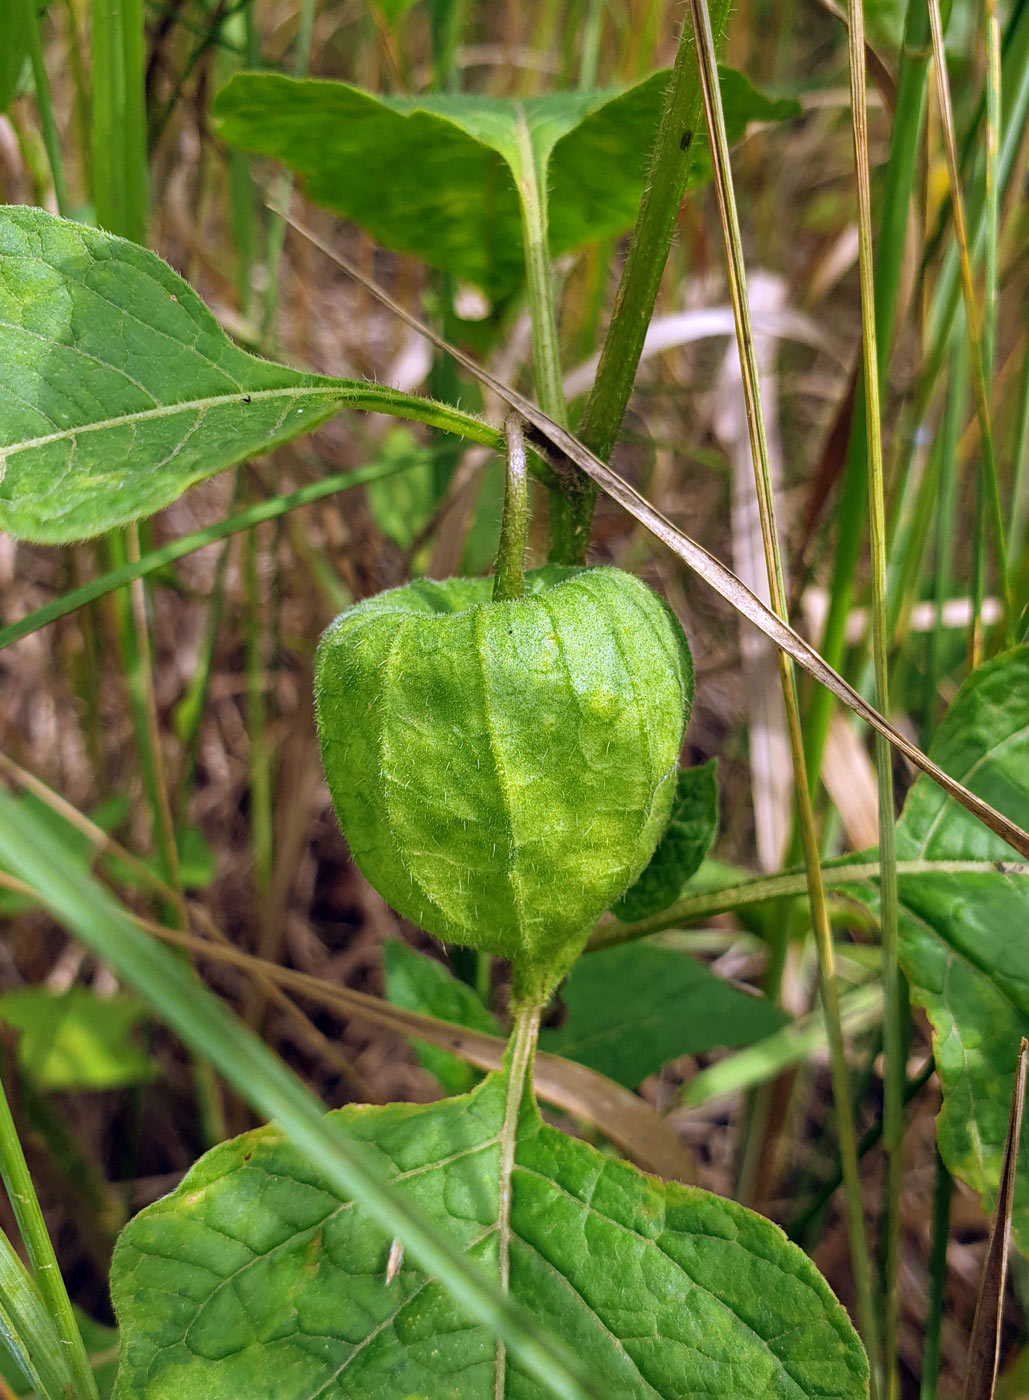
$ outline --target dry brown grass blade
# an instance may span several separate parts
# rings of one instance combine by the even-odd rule
[[[993,1400],[998,1365],[1003,1304],[1009,1250],[1010,1222],[1025,1097],[1028,1042],[1023,1036],[1020,1045],[997,1203],[970,1340],[966,1369],[964,1400]]]
[[[696,1173],[691,1156],[671,1127],[642,1099],[592,1069],[541,1051],[535,1059],[534,1083],[537,1094],[548,1103],[594,1125],[640,1167],[667,1179],[695,1183]],[[414,1036],[457,1055],[481,1069],[489,1071],[500,1069],[507,1040],[397,1007],[374,996],[331,985],[314,976],[267,963],[240,950],[143,920],[136,920],[149,933],[190,950],[194,954],[234,966],[303,997],[408,1036]]]
[[[493,377],[468,356],[436,334],[315,233],[279,209],[287,223],[368,290],[394,314],[427,337],[524,418],[534,431],[528,438],[532,447],[548,460],[554,471],[567,473],[572,462],[765,635],[869,725],[885,736],[892,745],[1021,855],[1029,858],[1029,833],[949,776],[843,679],[805,639],[767,607],[723,563],[671,523],[618,474],[587,449],[568,429],[564,428],[527,399]]]

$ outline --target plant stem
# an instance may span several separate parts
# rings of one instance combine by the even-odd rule
[[[53,110],[49,80],[46,68],[40,27],[43,14],[32,0],[12,0],[16,6],[20,4],[22,12],[22,25],[31,64],[40,128],[50,167],[55,199],[59,213],[67,218],[70,214],[71,205],[65,176],[61,142]]]
[[[877,706],[884,715],[889,712],[888,633],[886,587],[887,530],[884,491],[880,399],[880,360],[877,337],[865,73],[865,42],[863,0],[853,0],[849,7],[848,47],[854,157],[858,208],[859,259],[870,523],[873,651]],[[878,800],[882,974],[884,994],[884,1147],[887,1155],[883,1271],[886,1336],[883,1358],[887,1395],[893,1400],[897,1392],[896,1352],[897,1344],[896,1276],[899,1251],[902,1162],[905,1009],[898,958],[898,909],[892,757],[889,743],[877,733],[875,743]]]
[[[510,1279],[510,1263],[512,1183],[517,1143],[517,1131],[523,1100],[531,1078],[531,1068],[537,1040],[542,1009],[541,1005],[530,1005],[517,1011],[510,1043],[507,1092],[503,1125],[501,1134],[498,1179],[498,1271],[501,1290],[508,1294]],[[504,1400],[506,1393],[506,1361],[507,1347],[498,1335],[495,1354],[495,1400]]]
[[[512,412],[505,420],[505,436],[507,444],[504,505],[498,554],[496,559],[493,595],[494,601],[519,599],[524,595],[526,541],[529,521],[528,476],[525,446],[521,418]]]
[[[694,42],[690,26],[683,24],[676,58],[650,158],[649,174],[614,303],[611,320],[601,352],[597,374],[584,411],[579,433],[582,442],[605,461],[614,447],[634,383],[646,333],[651,320],[692,163],[694,136],[702,116],[702,98],[694,56]],[[721,39],[729,8],[728,0],[715,0],[710,9],[713,33]]]
[[[541,409],[562,426],[567,426],[567,407],[563,390],[552,271],[549,250],[546,178],[538,163],[526,118],[520,114],[517,126],[520,171],[518,181],[528,302],[532,331],[534,378],[537,396]],[[570,472],[549,488],[551,560],[570,563],[585,557],[589,528],[582,539],[581,518],[583,503],[590,498],[591,486],[583,476]]]
[[[937,1148],[935,1155],[935,1178],[932,1209],[931,1238],[929,1265],[929,1298],[923,1344],[922,1371],[919,1395],[920,1400],[937,1400],[941,1353],[941,1330],[945,1304],[945,1289],[947,1273],[947,1248],[949,1240],[951,1199],[953,1187],[952,1178]]]
[[[93,190],[97,219],[101,227],[142,244],[146,242],[147,179],[142,0],[92,0]]]
[[[807,877],[803,871],[788,871],[776,875],[760,876],[717,889],[686,896],[657,914],[627,925],[605,920],[597,925],[585,948],[589,952],[699,923],[717,915],[756,905],[800,897],[807,893]],[[1029,878],[1029,865],[1017,861],[1003,862],[1000,867],[986,859],[977,861],[948,861],[917,860],[897,862],[897,876],[910,877],[944,873],[954,875],[985,875],[991,872]],[[843,889],[847,886],[878,880],[880,871],[878,860],[865,858],[823,865],[822,878],[826,889]]]
[[[971,358],[973,392],[980,429],[982,482],[995,539],[998,587],[1004,606],[1004,633],[1007,643],[1013,642],[1014,613],[1007,559],[1006,540],[990,414],[987,368],[990,358],[984,348],[971,263],[971,253],[962,195],[939,0],[928,0],[938,100],[941,112],[953,217]],[[996,172],[999,161],[988,154],[986,195],[983,226],[988,256],[991,240],[993,245],[993,271],[995,284],[997,196]],[[990,112],[994,105],[988,101],[987,107]]]
[[[878,1322],[873,1301],[871,1273],[858,1166],[851,1088],[840,1011],[840,993],[806,767],[795,676],[791,660],[780,650],[778,659],[794,776],[798,822],[805,860],[812,923],[814,930],[845,1187],[848,1238],[856,1288],[861,1332],[870,1358],[873,1397],[877,1394],[876,1373],[880,1356]],[[705,0],[689,0],[722,229],[747,413],[752,458],[772,609],[784,622],[789,614],[775,521],[774,503],[738,216],[728,155],[728,143],[718,81],[715,41]]]
[[[60,1337],[65,1358],[74,1378],[78,1400],[97,1400],[98,1392],[95,1380],[27,1165],[4,1088],[0,1081],[0,1169],[10,1202],[31,1266],[34,1279]]]
[[[929,29],[924,0],[908,0],[897,85],[897,97],[886,173],[874,280],[879,384],[883,388],[894,325],[909,209],[914,182],[927,94]],[[866,450],[867,428],[865,397],[859,383],[850,433],[843,490],[837,515],[839,524],[829,595],[829,608],[820,649],[830,665],[839,670],[845,650],[845,628],[852,601],[866,512],[867,486]],[[835,705],[834,697],[820,689],[812,697],[805,720],[805,751],[811,788],[815,789],[829,724]],[[793,858],[799,857],[799,844],[794,842]]]

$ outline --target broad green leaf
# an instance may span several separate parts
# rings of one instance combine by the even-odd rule
[[[717,830],[718,800],[716,774],[717,760],[713,759],[706,764],[680,771],[669,824],[649,863],[636,882],[612,907],[612,913],[620,920],[627,923],[648,917],[671,905],[682,891],[683,886],[699,869],[713,841]]]
[[[412,254],[499,297],[522,283],[522,227],[516,185],[529,171],[548,194],[549,244],[554,256],[630,227],[645,181],[647,158],[668,75],[659,71],[626,91],[563,92],[519,100],[468,94],[427,94],[409,98],[382,98],[343,83],[266,74],[237,74],[214,101],[220,133],[233,145],[281,160],[303,176],[312,199],[361,225],[385,246]],[[727,93],[727,120],[735,137],[749,120],[797,114],[797,104],[772,104],[734,74]]]
[[[394,1005],[464,1027],[496,1035],[500,1030],[497,1020],[484,1005],[473,989],[453,976],[438,960],[418,953],[399,940],[385,941],[382,947],[387,997]],[[436,1077],[447,1094],[466,1092],[480,1077],[479,1073],[465,1060],[425,1041],[412,1039],[412,1046],[422,1066]]]
[[[919,874],[899,874],[898,886],[901,908],[900,955],[913,1000],[928,1012],[944,1103],[937,1124],[940,1150],[951,1172],[979,1192],[988,1211],[993,1207],[999,1179],[1020,1037],[1029,1034],[1029,864],[1010,861],[1011,849],[927,778],[920,777],[908,796],[897,830],[897,860],[926,862]],[[960,690],[937,732],[930,754],[944,769],[1024,825],[1029,819],[1029,648],[1022,645],[973,672]],[[1012,1226],[1020,1249],[1029,1252],[1029,1141],[1023,1136]],[[983,871],[948,869],[948,863],[986,861]]]
[[[675,1057],[723,1047],[745,1046],[780,1029],[790,1018],[770,1001],[734,988],[703,965],[682,953],[643,942],[613,947],[583,957],[574,967],[562,992],[568,1015],[562,1026],[541,1032],[540,1048],[587,1065],[631,1089]]]
[[[135,244],[29,207],[0,208],[0,526],[20,538],[53,544],[88,537],[161,509],[196,481],[308,431],[345,406],[406,415],[496,446],[497,433],[466,414],[374,384],[305,374],[258,358],[234,346],[196,294],[160,258]]]
[[[18,1044],[19,1061],[38,1087],[45,1090],[100,1090],[141,1083],[153,1077],[153,1064],[139,1046],[136,1033],[147,1012],[137,1000],[123,995],[102,998],[88,988],[76,986],[57,996],[41,985],[11,991],[0,996],[0,1021],[21,1032]]]
[[[200,1160],[175,1192],[131,1221],[118,1243],[112,1270],[112,1294],[122,1327],[123,1357],[116,1394],[122,1400],[334,1400],[405,1400],[413,1394],[439,1400],[540,1400],[546,1392],[511,1360],[498,1387],[495,1339],[456,1309],[436,1280],[406,1263],[387,1284],[391,1240],[274,1131],[263,1129],[219,1146]],[[528,1100],[517,1124],[510,1216],[510,1288],[599,1376],[602,1395],[624,1400],[834,1397],[857,1400],[867,1394],[866,1360],[847,1317],[810,1261],[762,1217],[698,1189],[663,1183],[545,1125]],[[334,1115],[373,1155],[384,1178],[435,1218],[469,1255],[495,1271],[498,1249],[500,1145],[509,1080],[494,1073],[469,1095],[428,1106],[350,1107]]]

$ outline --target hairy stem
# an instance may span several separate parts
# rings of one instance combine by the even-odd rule
[[[512,413],[505,420],[506,457],[505,496],[499,547],[495,568],[493,601],[518,599],[524,595],[525,573],[524,563],[529,519],[527,462],[522,423],[519,415]]]
[[[532,1061],[538,1036],[542,1007],[536,1004],[521,1009],[517,1013],[511,1039],[509,1073],[504,1119],[501,1136],[498,1193],[498,1266],[500,1287],[504,1293],[508,1293],[510,1280],[510,1263],[512,1182],[517,1142],[517,1129],[525,1092],[530,1082]],[[506,1345],[499,1336],[496,1343],[495,1400],[504,1400],[506,1381]]]

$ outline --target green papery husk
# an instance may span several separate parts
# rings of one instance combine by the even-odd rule
[[[445,941],[460,943],[512,961],[516,1002],[541,1001],[573,964],[598,916],[634,881],[648,861],[667,823],[693,688],[692,661],[681,628],[668,606],[635,577],[612,568],[579,569],[552,565],[527,575],[524,598],[494,603],[491,579],[424,580],[379,595],[342,612],[322,638],[316,663],[316,705],[324,764],[337,813],[357,863],[371,883],[398,912]]]

